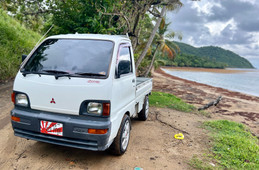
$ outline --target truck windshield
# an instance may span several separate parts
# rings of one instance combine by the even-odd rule
[[[59,74],[65,73],[77,76],[96,76],[107,77],[108,72],[112,54],[113,50],[113,42],[109,41],[101,40],[91,40],[69,39],[48,39],[40,45],[30,58],[29,60],[21,70],[23,72],[41,73],[48,74]]]

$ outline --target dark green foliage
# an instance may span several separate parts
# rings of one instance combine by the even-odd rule
[[[165,65],[171,66],[188,67],[193,67],[210,68],[219,68],[221,69],[227,67],[227,64],[214,61],[213,61],[208,58],[195,56],[194,55],[182,54],[178,54],[173,61],[167,58],[165,58],[159,57],[160,60],[164,61]]]
[[[206,60],[210,59],[208,60],[213,63],[217,63],[216,65],[220,64],[220,65],[224,63],[227,64],[226,67],[235,68],[253,68],[252,64],[247,60],[231,51],[218,47],[210,46],[198,48],[196,48],[187,44],[178,42],[175,42],[179,47],[181,50],[181,54],[185,54],[185,56],[197,56],[197,59],[200,60],[204,59]],[[207,63],[208,67],[212,64],[211,63]],[[178,66],[181,66],[182,65],[179,63],[177,63],[181,65]]]
[[[28,54],[40,38],[40,35],[32,31],[27,29],[14,19],[6,14],[1,8],[0,10],[0,81],[10,78],[14,77],[17,72],[18,69],[21,62],[21,55],[24,54]]]
[[[175,66],[186,67],[195,67],[212,68],[224,68],[228,66],[227,64],[219,62],[217,62],[208,58],[195,56],[193,55],[183,54],[179,54],[181,55],[177,55],[174,61]]]
[[[122,29],[115,29],[115,27],[118,27],[116,21],[119,17],[115,16],[109,21],[110,15],[102,15],[101,10],[105,9],[107,13],[112,12],[114,3],[120,5],[119,1],[114,2],[107,0],[99,0],[95,1],[91,0],[69,0],[65,3],[61,1],[56,1],[56,6],[52,10],[53,17],[51,21],[45,26],[45,30],[47,30],[51,24],[55,25],[54,29],[52,30],[50,34],[59,34],[76,33],[74,32],[83,33],[121,33]]]

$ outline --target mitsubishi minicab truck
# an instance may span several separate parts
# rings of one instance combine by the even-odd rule
[[[14,108],[11,112],[11,120],[13,129],[15,135],[23,138],[65,146],[97,151],[102,151],[108,149],[114,154],[118,155],[122,155],[127,149],[130,137],[131,123],[131,117],[137,117],[141,120],[147,120],[149,109],[149,100],[148,96],[151,92],[152,88],[152,79],[146,78],[136,77],[133,52],[130,39],[125,36],[86,34],[68,34],[66,35],[58,35],[49,37],[34,48],[28,56],[24,55],[21,57],[23,61],[14,81],[12,100],[14,104]]]

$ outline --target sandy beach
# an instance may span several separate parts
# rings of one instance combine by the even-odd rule
[[[216,100],[220,96],[222,96],[222,100],[220,102],[217,106],[210,107],[207,111],[211,113],[212,119],[226,119],[236,121],[244,124],[248,126],[254,134],[254,135],[259,136],[259,97],[231,91],[221,88],[211,86],[183,79],[173,76],[166,74],[163,70],[159,69],[153,73],[154,83],[154,90],[159,91],[167,92],[175,95],[181,98],[187,102],[194,105],[198,108],[203,106],[207,104],[212,101]],[[203,69],[187,68],[194,71],[200,70],[207,71],[221,71],[220,69]],[[221,70],[223,72],[227,72],[230,70]],[[175,68],[178,69],[184,69],[186,72],[186,68]]]

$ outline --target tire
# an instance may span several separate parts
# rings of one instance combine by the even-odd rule
[[[149,100],[148,96],[145,96],[144,102],[142,110],[138,113],[138,118],[143,121],[147,120],[149,111]]]
[[[118,156],[122,155],[126,152],[129,142],[130,137],[130,133],[131,123],[130,118],[129,116],[125,114],[122,120],[121,126],[120,127],[118,133],[113,142],[108,150],[111,153]]]

